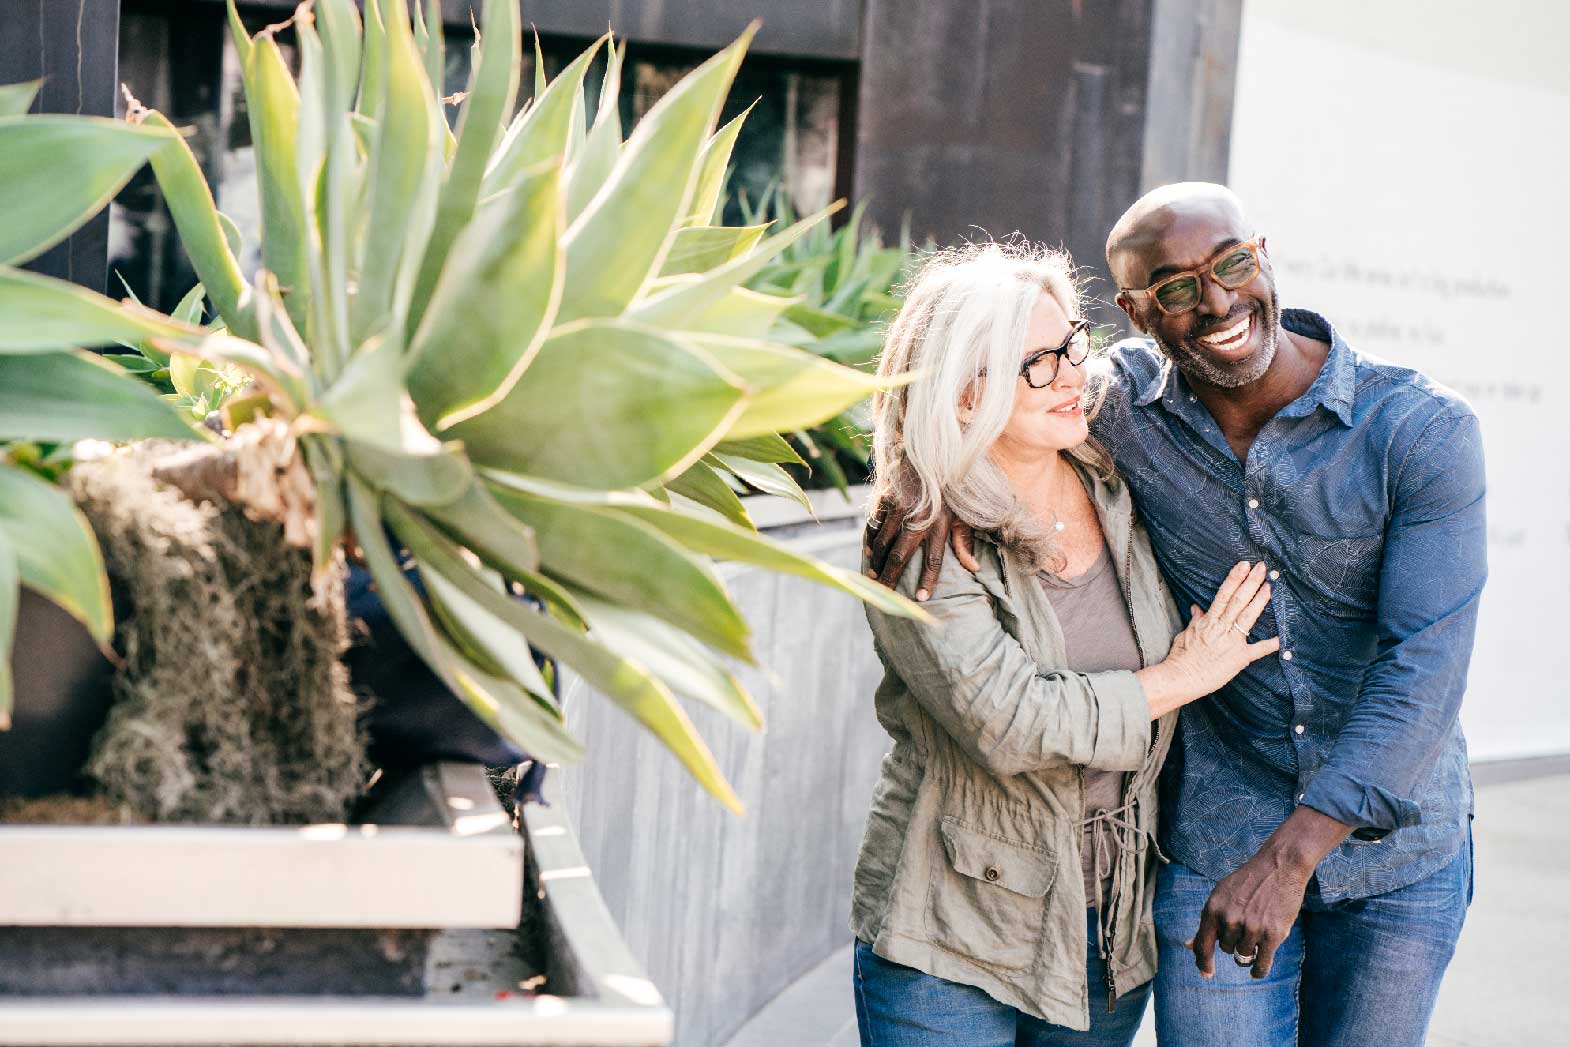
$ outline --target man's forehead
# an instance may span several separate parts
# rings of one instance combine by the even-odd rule
[[[1185,206],[1164,208],[1145,217],[1126,245],[1131,266],[1143,276],[1154,279],[1168,271],[1176,272],[1200,267],[1224,246],[1249,238],[1250,232],[1241,213],[1224,200],[1185,202]]]

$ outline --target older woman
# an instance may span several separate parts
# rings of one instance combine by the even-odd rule
[[[1182,626],[1125,488],[1087,434],[1094,384],[1087,385],[1088,337],[1069,260],[1062,253],[988,244],[939,255],[923,268],[889,334],[881,368],[885,374],[918,373],[916,381],[875,400],[876,506],[885,496],[914,507],[917,521],[946,507],[977,531],[976,571],[949,558],[924,606],[936,621],[924,624],[868,612],[886,675],[876,695],[877,715],[895,744],[883,763],[854,880],[855,992],[862,1042],[869,1047],[997,1047],[1131,1043],[1146,1003],[1157,952],[1150,913],[1157,774],[1170,744],[1177,709],[1214,691],[1250,662],[1275,650],[1277,640],[1249,644],[1246,634],[1270,598],[1262,564],[1237,564],[1209,608]],[[900,589],[914,590],[921,564],[907,569]]]

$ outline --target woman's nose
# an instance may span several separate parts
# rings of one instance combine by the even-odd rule
[[[1064,357],[1061,361],[1052,386],[1062,389],[1076,389],[1084,386],[1086,382],[1086,367],[1088,363],[1088,359],[1076,364]]]

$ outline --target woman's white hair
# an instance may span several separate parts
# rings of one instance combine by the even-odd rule
[[[944,250],[932,256],[913,277],[903,306],[889,328],[878,372],[887,377],[916,372],[912,383],[874,395],[872,403],[874,442],[874,487],[868,506],[876,507],[887,496],[912,509],[912,526],[926,527],[944,506],[963,522],[1022,552],[1033,566],[1046,566],[1055,551],[1048,528],[1016,498],[1006,477],[988,454],[1013,412],[1018,389],[1017,377],[1030,318],[1042,292],[1052,296],[1070,320],[1081,316],[1081,297],[1067,253],[1023,242],[991,242]],[[1087,415],[1094,412],[1094,391],[1086,390]],[[999,382],[980,379],[982,375],[1007,377]]]

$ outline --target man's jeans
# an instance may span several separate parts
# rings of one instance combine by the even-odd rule
[[[1082,1033],[1043,1021],[997,1001],[978,988],[949,981],[878,957],[869,945],[858,940],[855,945],[853,978],[861,1047],[1083,1047],[1128,1047],[1138,1030],[1150,993],[1150,982],[1118,998],[1114,1013],[1106,1013],[1106,968],[1095,947],[1096,921],[1094,910],[1089,912],[1087,942],[1091,1029]]]
[[[1243,1044],[1276,1047],[1421,1047],[1443,974],[1451,958],[1473,891],[1471,834],[1456,859],[1418,883],[1380,895],[1330,904],[1315,901],[1313,885],[1287,940],[1277,949],[1270,975],[1258,980],[1218,949],[1213,980],[1201,978],[1186,942],[1193,937],[1215,882],[1175,863],[1161,868],[1154,907],[1160,954],[1156,986],[1157,1033],[1163,1047],[1236,1047]]]

